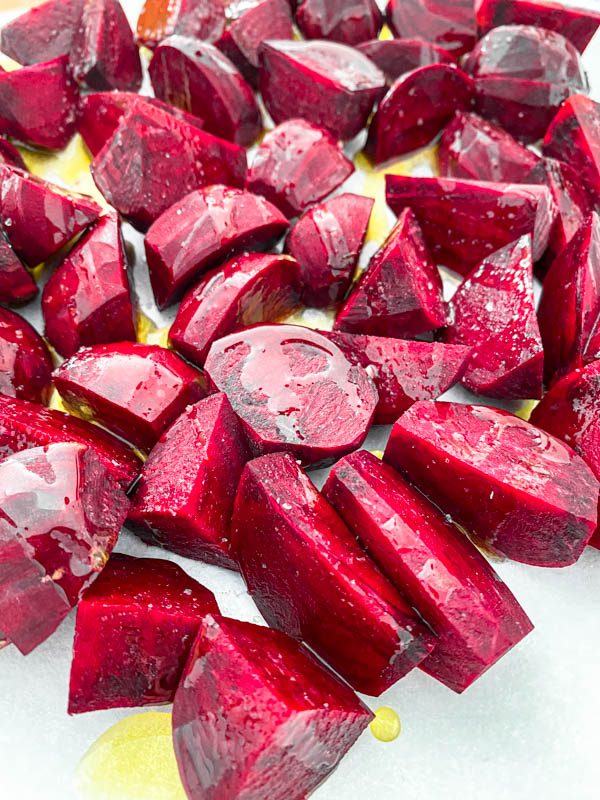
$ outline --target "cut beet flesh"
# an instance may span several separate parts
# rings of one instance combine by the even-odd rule
[[[180,773],[189,800],[219,800],[223,798],[267,797],[271,800],[302,800],[330,774],[374,716],[355,694],[302,646],[283,634],[264,627],[221,617],[207,616],[203,621],[175,699],[173,710],[173,740]],[[218,735],[214,735],[214,721],[218,719]]]
[[[151,61],[149,72],[156,96],[167,103],[203,118],[205,129],[210,133],[241,145],[250,145],[262,131],[261,115],[252,89],[225,55],[213,45],[180,36],[172,36],[159,45]]]
[[[36,404],[0,395],[0,457],[4,458],[10,455],[27,449],[64,442],[75,442],[93,449],[108,473],[126,490],[141,471],[142,465],[131,449],[107,432],[95,425],[62,412],[48,409]]]
[[[385,75],[388,86],[405,73],[430,64],[443,63],[451,64],[456,63],[454,56],[446,50],[432,43],[416,39],[374,39],[361,44],[356,48],[373,61],[376,65]]]
[[[290,313],[299,305],[300,291],[300,274],[297,262],[289,256],[282,255],[244,253],[205,275],[198,285],[184,298],[169,333],[169,340],[176,351],[195,364],[202,367],[213,341],[253,324],[276,321]]]
[[[286,241],[286,250],[298,261],[303,284],[302,297],[304,304],[313,307],[328,307],[343,299],[351,283],[361,249],[364,242],[374,201],[370,198],[354,194],[343,194],[334,197],[310,209],[293,227]]]
[[[218,605],[212,592],[187,575],[178,565],[162,559],[133,557],[114,553],[97,581],[84,593],[77,609],[69,694],[69,713],[74,714],[103,709],[141,706],[172,702],[189,654],[205,614],[219,613]]]
[[[216,185],[190,193],[163,213],[150,228],[145,239],[145,249],[154,295],[159,308],[164,308],[180,298],[185,290],[200,273],[240,251],[267,246],[284,233],[288,226],[288,221],[279,210],[264,198],[242,190]]]
[[[0,394],[40,403],[48,397],[53,363],[49,352],[43,340],[33,327],[24,319],[14,312],[0,308]]]
[[[91,417],[131,443],[144,449],[150,449],[166,429],[187,405],[201,399],[207,394],[204,376],[174,353],[156,345],[123,342],[83,348],[54,371],[54,382],[65,403],[85,417]]]
[[[52,60],[70,52],[72,40],[82,12],[85,0],[50,0],[21,15],[4,26],[0,33],[0,50],[18,63],[28,65]]]
[[[9,166],[16,167],[27,172],[27,168],[20,153],[15,146],[6,140],[0,138],[0,163],[4,163]]]
[[[20,304],[28,301],[36,295],[38,290],[31,276],[10,245],[2,230],[0,230],[0,302]]]
[[[510,558],[529,564],[551,567],[567,566],[578,559],[596,527],[599,483],[583,460],[567,445],[508,412],[486,407],[440,402],[417,402],[395,422],[385,453],[385,460],[397,468],[445,512],[491,547]]]
[[[421,664],[421,668],[457,692],[462,692],[534,628],[510,591],[467,537],[446,521],[442,513],[415,488],[390,467],[367,451],[359,451],[343,458],[333,469],[323,489],[324,494],[381,569],[431,626],[438,636],[434,652]]]
[[[137,23],[136,38],[139,44],[152,48],[169,36],[175,34],[212,42],[219,38],[225,27],[225,5],[222,0],[175,0],[145,0]]]
[[[450,323],[444,333],[444,342],[473,348],[462,381],[463,385],[475,393],[497,398],[540,398],[542,394],[543,363],[544,357],[541,337],[536,315],[533,288],[533,266],[530,235],[526,235],[489,256],[468,275],[457,289],[449,304]]]
[[[415,150],[430,143],[452,118],[456,110],[467,109],[472,103],[474,88],[472,79],[454,65],[444,64],[431,64],[414,70],[398,78],[380,104],[370,125],[366,151],[374,163],[380,163]]]
[[[61,443],[24,451],[10,456],[0,463],[0,614],[3,634],[24,654],[29,653],[52,634],[104,566],[117,539],[129,505],[126,496],[92,450],[76,443]]]
[[[386,179],[386,192],[387,202],[395,213],[400,213],[407,206],[413,209],[435,259],[465,276],[485,257],[527,233],[533,234],[533,261],[538,260],[545,251],[556,215],[556,208],[549,189],[544,186],[525,184],[521,185],[445,178],[425,178],[388,175]]]
[[[264,103],[276,124],[299,116],[326,129],[337,139],[351,139],[364,128],[374,104],[385,92],[385,76],[368,58],[355,49],[336,42],[316,41],[271,40],[262,43],[259,49],[260,63],[259,84]]]
[[[324,466],[361,445],[370,426],[377,401],[377,391],[364,369],[350,364],[339,348],[320,334],[303,327],[290,325],[258,325],[243,331],[231,334],[213,343],[205,363],[205,369],[212,387],[226,393],[235,411],[241,419],[254,455],[286,451],[305,464]]]
[[[267,134],[259,145],[248,173],[247,188],[255,193],[263,195],[289,217],[297,216],[308,206],[321,200],[343,183],[355,171],[352,162],[347,159],[339,145],[327,131],[301,119],[294,119],[283,123]]]
[[[79,98],[78,86],[70,74],[67,55],[50,61],[25,67],[9,72],[0,72],[0,134],[7,135],[29,144],[52,149],[62,149],[67,145],[76,130]]]
[[[184,556],[235,569],[236,563],[230,552],[229,530],[237,486],[245,463],[251,457],[241,425],[224,394],[216,394],[188,407],[162,436],[146,461],[136,492],[128,523],[148,543],[160,546]]]
[[[373,256],[366,271],[358,282],[337,316],[334,328],[341,331],[393,337],[409,337],[441,327],[446,323],[446,309],[443,298],[441,277],[432,259],[415,216],[409,208],[402,212],[383,246]]]
[[[296,13],[296,21],[304,37],[308,39],[327,39],[351,45],[356,45],[360,43],[377,37],[382,24],[382,15],[375,0],[320,0],[303,0]]]
[[[377,696],[422,661],[435,645],[435,638],[366,556],[346,526],[289,454],[277,453],[251,461],[244,469],[238,490],[232,526],[232,544],[251,595],[268,624],[298,639],[302,639],[358,691]]]
[[[459,0],[449,3],[444,0],[389,0],[386,11],[388,24],[396,36],[417,38],[433,42],[450,51],[457,57],[471,50],[476,40],[476,26],[472,0]]]

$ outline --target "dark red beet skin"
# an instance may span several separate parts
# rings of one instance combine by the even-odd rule
[[[431,43],[417,39],[373,39],[358,45],[357,49],[373,61],[386,77],[388,86],[405,73],[430,64],[442,63],[455,64],[456,60],[452,54],[440,47]]]
[[[0,139],[0,163],[4,163],[10,166],[16,167],[27,172],[27,168],[20,153],[16,147],[4,139]]]
[[[0,612],[3,634],[24,654],[29,653],[52,634],[104,566],[111,552],[127,513],[128,499],[92,450],[76,443],[62,443],[24,451],[10,456],[0,463]]]
[[[208,613],[220,613],[213,593],[191,578],[176,564],[162,559],[133,557],[114,553],[99,578],[83,595],[77,609],[71,669],[68,712],[74,714],[103,709],[141,706],[172,702],[188,657],[203,618]]]
[[[37,287],[31,276],[10,245],[2,230],[0,230],[0,302],[20,304],[27,302],[37,294]]]
[[[375,0],[306,0],[302,0],[296,13],[296,22],[305,38],[310,39],[327,39],[350,45],[356,45],[367,40],[376,38],[382,25],[382,15]]]
[[[333,469],[323,489],[324,495],[338,512],[369,554],[396,587],[431,625],[438,637],[434,651],[420,666],[424,670],[456,692],[462,692],[534,628],[510,591],[467,537],[446,521],[442,513],[417,490],[394,470],[367,451],[358,451],[342,459]]]
[[[388,24],[396,36],[416,38],[431,41],[450,51],[457,57],[471,50],[476,40],[476,27],[472,0],[456,0],[450,3],[445,0],[389,0],[386,10]]]
[[[83,348],[56,369],[53,376],[56,387],[67,405],[85,417],[91,417],[136,446],[149,451],[165,430],[188,405],[203,398],[207,392],[203,375],[187,364],[173,352],[156,345],[123,342]]]
[[[300,291],[300,274],[297,262],[291,256],[281,255],[245,253],[206,274],[197,286],[185,296],[169,333],[169,340],[174,349],[188,360],[199,366],[203,365],[213,341],[246,327],[261,322],[275,322],[290,313],[299,305]]]
[[[320,334],[303,327],[290,325],[258,325],[240,332],[231,334],[213,343],[205,363],[205,370],[212,387],[227,394],[234,410],[241,419],[254,456],[285,450],[304,464],[324,466],[361,445],[370,426],[377,401],[377,391],[362,367],[352,366],[339,348]]]
[[[72,40],[82,12],[85,0],[49,0],[19,16],[4,26],[0,33],[0,50],[14,60],[23,65],[28,65],[52,60],[70,52]]]
[[[366,556],[346,526],[289,454],[277,453],[251,461],[245,468],[239,485],[232,525],[232,544],[251,595],[269,625],[305,642],[358,691],[377,696],[422,661],[435,645],[435,638]]]
[[[190,800],[214,800],[261,796],[274,800],[301,800],[327,778],[374,716],[344,683],[313,657],[308,650],[280,632],[248,623],[216,616],[207,616],[203,622],[174,701],[173,712],[173,742],[183,785]],[[216,720],[218,736],[213,733]]]
[[[398,469],[444,511],[494,549],[508,557],[525,563],[549,567],[567,566],[577,561],[596,526],[599,483],[583,460],[567,445],[508,412],[486,407],[439,402],[418,402],[403,414],[395,424],[385,452],[385,461]]]
[[[223,0],[178,0],[174,3],[170,0],[145,0],[137,23],[136,36],[138,44],[153,48],[161,41],[174,34],[212,42],[219,38],[225,28],[225,10]]]
[[[251,456],[242,428],[225,394],[216,394],[188,407],[166,431],[152,450],[142,472],[127,523],[148,543],[164,547],[185,557],[197,559],[232,569],[238,568],[231,553],[229,531],[236,490],[244,466]]]
[[[6,309],[0,309],[0,394],[40,403],[47,399],[49,393],[53,363],[45,342],[31,325],[17,314]]]

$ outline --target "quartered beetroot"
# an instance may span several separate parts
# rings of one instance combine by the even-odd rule
[[[0,230],[0,302],[20,304],[27,302],[37,294],[37,287],[31,276],[10,245],[2,230]]]
[[[49,352],[43,340],[32,326],[19,315],[9,310],[0,308],[0,394],[36,402],[42,402],[47,399],[49,393],[53,363]]]
[[[216,394],[188,407],[165,432],[152,450],[142,472],[127,523],[148,543],[161,546],[184,556],[235,569],[236,563],[230,552],[229,530],[237,486],[244,466],[250,455],[241,425],[224,394]]]
[[[422,669],[455,691],[462,692],[532,630],[533,626],[514,596],[467,537],[446,521],[442,513],[415,488],[391,468],[367,451],[359,451],[343,458],[333,469],[323,489],[324,494],[384,573],[430,625],[438,636],[433,653],[420,665]]]
[[[241,419],[254,454],[259,455],[279,451],[290,452],[304,464],[325,465],[362,444],[371,423],[377,400],[376,389],[364,370],[350,364],[339,348],[320,334],[306,328],[290,325],[258,325],[243,331],[231,334],[213,343],[205,363],[205,369],[212,387],[226,393],[234,410]]]
[[[358,45],[357,49],[373,61],[384,74],[389,87],[398,78],[405,73],[430,64],[443,63],[451,64],[456,63],[454,56],[446,50],[432,43],[416,39],[374,39]]]
[[[440,402],[418,402],[406,411],[394,425],[385,453],[385,460],[400,471],[446,513],[497,551],[517,561],[547,567],[567,566],[578,559],[596,527],[599,483],[582,459],[567,445],[508,412],[486,407]]]
[[[0,50],[18,63],[25,65],[49,61],[70,52],[73,37],[81,16],[85,0],[50,0],[31,9],[5,25],[0,32]]]
[[[164,308],[179,298],[194,279],[208,268],[222,262],[228,257],[242,250],[266,247],[282,235],[288,227],[288,221],[278,209],[262,197],[241,190],[219,185],[213,185],[191,193],[165,211],[152,225],[145,238],[145,249],[154,295],[159,308]]]
[[[117,539],[129,505],[126,496],[92,450],[75,443],[61,443],[24,451],[10,456],[0,463],[0,613],[3,636],[11,641],[24,654],[29,653],[52,634],[104,566]]]
[[[252,598],[269,625],[305,642],[356,690],[377,696],[422,661],[433,648],[436,639],[366,556],[346,526],[288,453],[276,453],[251,461],[245,468],[239,485],[232,525],[232,545]]]
[[[0,138],[0,162],[8,165],[9,166],[16,167],[25,171],[27,170],[27,168],[20,153],[16,147],[6,140]]]
[[[370,158],[377,164],[420,148],[431,142],[452,118],[456,110],[467,109],[472,103],[474,88],[472,79],[454,65],[444,64],[431,64],[406,73],[396,80],[380,104],[370,124],[366,150]]]
[[[327,131],[301,119],[294,119],[283,123],[267,134],[259,145],[248,173],[247,188],[255,193],[263,195],[289,217],[297,216],[308,206],[321,200],[343,183],[354,171],[354,165],[347,159],[339,145]]]
[[[189,800],[214,800],[266,796],[271,800],[301,800],[327,778],[373,717],[357,696],[306,649],[278,631],[228,618],[206,616],[196,640],[173,705],[173,742],[183,785]],[[214,735],[214,721],[218,719],[218,736]]]
[[[467,346],[473,348],[462,379],[462,384],[475,393],[497,398],[540,398],[542,394],[544,352],[536,314],[533,287],[533,265],[530,235],[527,235],[488,256],[468,275],[457,289],[449,304],[450,323],[444,333],[444,341],[450,344]]]
[[[207,392],[202,374],[187,364],[173,352],[159,346],[128,342],[106,344],[83,348],[54,371],[54,382],[65,403],[84,417],[92,417],[110,430],[142,449],[150,449],[166,429],[189,404],[203,398]]]
[[[261,94],[266,107],[276,124],[300,117],[326,129],[337,139],[351,139],[364,128],[372,108],[385,91],[385,76],[368,58],[355,49],[336,42],[272,40],[262,43],[259,49],[260,63],[259,81]]]
[[[389,0],[386,11],[388,24],[397,37],[409,37],[433,42],[450,51],[457,57],[471,50],[476,40],[476,27],[472,0],[455,0],[450,3],[445,0]]]
[[[286,249],[299,263],[302,282],[302,299],[305,304],[312,307],[328,307],[343,299],[350,285],[366,235],[374,199],[354,194],[343,194],[334,197],[312,208],[296,222],[286,240]]]
[[[205,129],[210,133],[241,145],[250,145],[262,131],[261,115],[252,89],[228,58],[213,45],[180,36],[172,36],[158,46],[150,64],[149,73],[156,96],[167,103],[203,118]]]
[[[207,614],[219,613],[218,605],[212,592],[187,575],[177,564],[162,559],[133,557],[114,553],[99,578],[83,595],[77,609],[71,669],[68,712],[74,714],[103,709],[141,706],[172,702],[203,617]]]
[[[81,346],[122,341],[136,341],[136,336],[124,248],[121,236],[119,218],[111,214],[102,218],[78,243],[52,275],[44,287],[42,303],[46,337],[58,353],[66,358],[74,354]]]
[[[137,23],[136,36],[138,44],[153,48],[161,41],[174,34],[191,37],[200,40],[213,42],[219,38],[225,28],[225,3],[221,0],[174,0],[145,0]]]
[[[302,0],[296,12],[296,22],[305,38],[310,39],[327,39],[351,45],[355,45],[368,40],[376,38],[382,25],[382,15],[375,0],[315,0]]]
[[[534,262],[541,258],[547,246],[557,210],[549,190],[546,186],[523,184],[512,184],[444,178],[411,177],[386,175],[386,196],[388,204],[396,214],[408,206],[414,211],[435,260],[466,276],[472,268],[490,254],[527,233],[532,234]]]
[[[226,335],[260,322],[275,322],[293,311],[299,304],[301,282],[298,264],[291,256],[283,255],[244,253],[205,275],[196,287],[188,293],[181,304],[174,322],[169,331],[169,340],[174,349],[194,364],[202,367],[213,342]]]
[[[441,327],[446,324],[446,309],[444,304],[441,277],[432,259],[415,216],[409,208],[402,212],[384,244],[373,256],[368,267],[337,315],[334,327],[338,331],[396,337],[409,337]]]

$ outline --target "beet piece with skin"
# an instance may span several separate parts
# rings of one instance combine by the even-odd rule
[[[28,302],[37,294],[37,287],[30,274],[10,245],[2,230],[0,230],[0,302],[20,304]]]
[[[218,605],[212,592],[187,575],[178,565],[163,559],[133,557],[115,552],[96,581],[83,595],[78,605],[71,667],[68,713],[75,714],[103,709],[132,707],[172,702],[188,657],[204,616],[219,613]]]
[[[435,650],[420,666],[426,672],[458,693],[462,692],[531,631],[533,626],[514,596],[467,537],[447,521],[439,510],[394,470],[367,451],[359,451],[345,457],[333,468],[322,492],[358,538],[361,544],[398,590],[408,599],[438,635]]]
[[[85,417],[91,417],[132,444],[146,450],[150,450],[164,431],[188,405],[201,399],[207,394],[205,381],[201,373],[187,364],[173,352],[159,346],[128,342],[81,348],[74,356],[61,364],[54,372],[54,383],[66,404]]]
[[[0,614],[2,621],[2,632],[25,656],[52,634],[104,566],[116,541],[127,512],[129,503],[124,493],[91,449],[77,443],[60,443],[28,450],[12,455],[0,462]]]
[[[169,333],[169,340],[173,348],[185,358],[198,366],[202,366],[213,342],[224,336],[254,324],[264,322],[275,322],[289,314],[299,305],[301,283],[298,264],[292,257],[284,255],[244,253],[205,275],[198,285],[187,294],[182,302]]]
[[[34,402],[42,402],[48,398],[53,368],[52,359],[44,341],[33,327],[19,315],[9,310],[0,308],[0,394]]]
[[[357,691],[377,696],[421,662],[435,645],[435,638],[410,607],[366,556],[347,527],[289,454],[275,453],[255,460],[246,465],[238,488],[232,525],[232,544],[250,594],[269,625],[305,642]]]
[[[456,58],[446,50],[431,43],[416,39],[374,39],[360,44],[357,49],[371,60],[384,74],[389,87],[403,74],[424,66],[437,63],[456,64]]]
[[[240,418],[254,455],[283,451],[289,452],[303,464],[324,466],[361,445],[370,426],[377,401],[377,392],[371,380],[362,368],[351,365],[338,347],[320,334],[303,327],[291,325],[258,325],[213,342],[204,366],[211,387],[227,394],[233,408]]]
[[[578,559],[596,527],[599,483],[583,460],[567,445],[508,412],[482,406],[438,402],[417,402],[395,422],[383,459],[400,471],[446,513],[493,549],[514,560],[539,566],[558,567],[570,565]]]
[[[476,40],[476,27],[472,0],[455,0],[449,3],[445,0],[389,0],[386,10],[387,21],[391,29],[397,37],[411,37],[433,42],[451,52],[457,57],[471,50]]]
[[[354,46],[362,42],[376,38],[382,25],[382,15],[375,0],[302,0],[296,14],[296,23],[306,39],[323,39],[335,41]]]
[[[0,138],[0,163],[3,163],[9,166],[15,167],[24,171],[28,170],[19,151],[9,142]]]
[[[225,25],[225,10],[223,0],[153,0],[145,0],[137,22],[136,37],[138,44],[152,49],[163,40],[174,34],[191,37],[203,41],[214,42],[222,35]]]
[[[23,65],[29,65],[52,60],[70,52],[73,37],[81,16],[85,0],[49,0],[24,13],[5,25],[0,32],[0,50],[15,61]]]
[[[355,694],[305,648],[277,630],[221,617],[207,616],[203,622],[175,698],[173,710],[173,741],[181,778],[189,800],[218,800],[222,798],[267,797],[271,800],[302,800],[330,774],[374,716]],[[218,736],[210,734],[218,719]]]

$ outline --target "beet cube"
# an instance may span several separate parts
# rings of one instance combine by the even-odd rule
[[[16,147],[6,140],[0,138],[0,162],[8,165],[14,167],[27,171],[27,168],[20,153]]]
[[[373,61],[376,65],[385,75],[388,86],[392,86],[396,79],[405,73],[430,64],[443,63],[451,64],[456,63],[455,57],[446,50],[431,43],[416,39],[374,39],[358,45],[357,49]]]
[[[52,359],[44,341],[33,327],[24,319],[14,312],[0,308],[0,394],[40,403],[48,397],[53,367]]]
[[[145,0],[137,24],[136,37],[138,44],[153,48],[167,37],[175,34],[212,42],[219,38],[225,28],[225,5],[223,0],[171,0]]]
[[[476,26],[472,0],[455,0],[450,3],[445,0],[389,0],[386,10],[387,21],[394,34],[399,37],[409,37],[433,42],[451,52],[457,57],[471,50],[476,40]]]
[[[296,21],[304,37],[308,39],[324,39],[336,41],[349,45],[356,45],[367,40],[376,38],[382,25],[382,15],[375,0],[320,0],[303,0],[296,13]]]
[[[81,16],[85,0],[49,0],[24,13],[4,26],[0,32],[0,50],[18,63],[28,65],[52,60],[70,52],[73,37]]]
[[[8,242],[2,230],[0,230],[0,302],[21,304],[27,302],[37,294],[37,287],[31,276]]]

